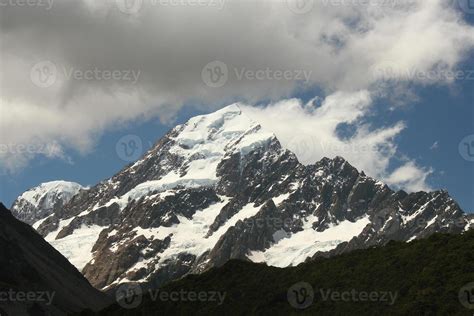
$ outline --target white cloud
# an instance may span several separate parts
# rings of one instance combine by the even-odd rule
[[[431,171],[418,166],[414,161],[403,161],[403,166],[391,173],[390,164],[396,162],[394,157],[398,156],[395,138],[405,127],[402,121],[391,126],[375,129],[361,120],[371,111],[372,101],[368,90],[355,93],[348,93],[338,92],[327,97],[318,105],[314,99],[306,105],[297,99],[285,100],[263,107],[242,106],[243,112],[258,122],[266,129],[274,132],[284,147],[294,152],[302,163],[312,164],[324,157],[334,158],[336,156],[342,156],[358,169],[397,188],[402,188],[412,191],[425,190],[430,188],[426,180]],[[349,124],[353,127],[353,132],[348,137],[342,137],[338,132],[338,128],[342,123]]]
[[[404,88],[404,83],[413,82],[424,84],[453,82],[445,74],[456,67],[474,45],[474,28],[463,21],[461,11],[452,6],[452,0],[419,0],[381,1],[382,5],[367,5],[365,1],[346,1],[349,5],[341,5],[341,1],[316,0],[311,10],[302,15],[292,11],[285,0],[273,1],[227,0],[222,7],[184,5],[179,6],[157,5],[170,2],[144,0],[142,9],[130,16],[119,11],[115,0],[100,2],[73,0],[54,1],[51,10],[42,7],[12,6],[3,7],[0,22],[1,59],[0,143],[21,145],[56,144],[60,148],[56,157],[70,149],[86,152],[93,149],[97,139],[105,130],[119,127],[122,123],[155,117],[169,120],[185,103],[200,104],[210,111],[236,100],[254,104],[263,100],[277,101],[288,97],[297,89],[304,91],[319,87],[329,96],[314,116],[332,118],[331,122],[317,121],[326,130],[331,130],[341,122],[353,122],[366,114],[367,101],[339,104],[338,96],[359,92],[369,98],[395,91],[395,95],[413,98]],[[403,128],[402,124],[370,132],[361,124],[350,144],[375,144],[398,133]],[[221,88],[207,87],[201,76],[204,65],[216,60],[224,62],[228,68],[228,77]],[[2,165],[11,169],[23,166],[29,159],[42,152],[23,154],[10,150],[0,154]],[[48,69],[33,67],[43,61],[50,61],[56,66],[55,79],[49,87],[38,87],[38,74],[47,75]],[[264,71],[264,78],[240,78],[236,74],[243,70]],[[374,165],[365,162],[362,168],[384,168],[386,160],[372,159]],[[294,79],[300,69],[310,74],[308,83]],[[123,74],[129,70],[139,74],[137,83],[126,79]],[[102,71],[120,71],[119,79],[106,79]],[[289,80],[275,77],[275,71],[290,71]],[[437,75],[430,79],[419,75],[438,68]],[[101,71],[101,75],[94,73],[90,80],[80,79],[93,70]],[[79,76],[71,77],[69,70],[78,70]],[[267,68],[274,73],[271,77],[265,72]],[[393,105],[400,101],[393,97]]]
[[[424,191],[432,189],[426,184],[427,177],[433,172],[432,169],[423,169],[416,166],[414,162],[410,161],[398,168],[386,179],[387,183],[403,188],[409,191]]]

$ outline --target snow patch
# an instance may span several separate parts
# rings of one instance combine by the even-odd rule
[[[276,205],[278,206],[280,204],[285,200],[292,194],[290,193],[287,193],[283,194],[277,197],[273,198],[272,199],[275,204]]]
[[[428,227],[435,223],[437,218],[438,218],[438,215],[437,215],[427,223],[426,227]]]
[[[220,237],[226,233],[228,229],[236,224],[239,220],[243,220],[251,217],[258,213],[260,207],[254,207],[251,203],[243,207],[241,211],[234,215],[215,232],[211,236],[206,237],[210,227],[221,210],[228,202],[231,199],[227,197],[221,197],[222,201],[214,204],[205,209],[196,212],[190,220],[182,216],[178,216],[180,223],[169,227],[161,227],[150,229],[135,228],[134,230],[138,235],[142,235],[148,239],[158,239],[162,240],[170,235],[171,239],[170,246],[161,253],[158,266],[182,253],[187,253],[199,256],[212,249],[218,241]]]
[[[39,226],[49,218],[54,215],[52,214],[50,214],[50,215],[46,217],[43,219],[36,221],[32,226],[35,230],[38,229]]]
[[[473,227],[474,227],[474,219],[471,219],[467,224],[464,229],[464,231],[467,231]]]
[[[258,262],[265,262],[269,265],[279,267],[293,266],[304,262],[307,258],[312,256],[319,251],[329,251],[337,247],[340,243],[349,241],[354,237],[359,235],[370,222],[369,217],[365,216],[355,222],[345,221],[330,227],[322,232],[315,231],[311,226],[318,218],[312,215],[307,218],[304,226],[304,230],[294,234],[287,238],[282,239],[272,246],[264,251],[252,251],[248,257],[251,261]]]
[[[83,225],[81,228],[77,229],[70,235],[58,240],[54,240],[53,233],[49,234],[45,239],[64,256],[80,271],[84,268],[89,261],[91,261],[93,256],[92,249],[100,233],[105,228],[103,227],[94,225],[90,226]]]

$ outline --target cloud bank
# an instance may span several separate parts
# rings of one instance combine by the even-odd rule
[[[277,102],[295,93],[320,89],[327,96],[322,107],[308,114],[308,119],[318,120],[313,132],[303,131],[310,136],[320,131],[337,140],[335,129],[339,123],[355,122],[368,111],[371,99],[399,90],[406,96],[405,83],[434,84],[449,84],[454,79],[446,74],[454,70],[474,45],[474,28],[464,22],[462,10],[451,1],[438,0],[358,1],[313,0],[302,1],[145,0],[120,0],[97,2],[86,0],[64,0],[50,2],[38,1],[38,5],[18,6],[14,0],[2,8],[0,26],[1,57],[0,138],[2,167],[11,170],[20,168],[37,155],[64,158],[70,149],[86,153],[94,148],[97,137],[105,131],[127,122],[158,117],[165,121],[171,120],[183,105],[191,104],[211,111],[234,101],[255,104],[264,100],[275,105],[276,109],[293,102]],[[351,144],[367,143],[371,146],[391,139],[404,128],[402,123],[373,131],[360,124]],[[363,156],[374,155],[360,167],[384,170],[396,146],[389,141],[383,157],[376,151],[350,155],[336,146],[324,151],[356,159]],[[402,169],[390,180],[402,182],[407,169]],[[321,153],[315,152],[307,160],[315,160]],[[423,76],[433,70],[435,76]],[[361,102],[352,102],[352,98],[361,98]],[[299,114],[303,120],[307,111]]]
[[[348,93],[338,92],[328,96],[323,100],[312,100],[305,104],[297,99],[283,100],[264,107],[256,107],[241,105],[243,112],[257,121],[266,129],[273,131],[284,147],[289,149],[295,153],[300,161],[305,164],[312,164],[324,157],[342,156],[358,169],[377,179],[382,179],[389,185],[411,191],[428,190],[432,188],[425,182],[432,170],[417,165],[415,161],[405,158],[394,159],[399,155],[397,151],[396,138],[403,130],[405,126],[403,122],[377,129],[362,120],[367,115],[372,106],[372,99],[368,91],[361,91],[356,93]],[[354,132],[343,138],[338,131],[339,124],[347,124],[353,127]],[[393,170],[391,164],[395,159],[400,166]]]

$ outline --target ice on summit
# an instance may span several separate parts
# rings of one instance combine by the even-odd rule
[[[53,181],[43,183],[36,187],[32,188],[25,192],[15,200],[11,208],[12,213],[19,219],[31,224],[50,215],[56,205],[62,205],[66,203],[82,189],[86,189],[78,183],[65,181]]]
[[[178,187],[193,188],[213,185],[217,183],[217,166],[227,154],[239,152],[243,157],[256,148],[265,146],[276,138],[274,134],[263,130],[260,125],[242,112],[238,104],[233,104],[210,114],[197,116],[192,118],[186,123],[175,128],[177,135],[173,138],[175,145],[170,148],[169,153],[176,155],[183,158],[183,162],[179,168],[175,168],[158,180],[147,181],[138,185],[122,196],[112,199],[122,207],[126,206],[129,200],[136,200],[154,191],[161,192]],[[135,166],[147,159],[146,157],[134,165]],[[185,167],[185,175],[180,171]]]
[[[39,207],[41,203],[43,207],[48,208],[52,208],[54,203],[54,198],[56,195],[58,199],[62,199],[64,201],[69,200],[73,196],[81,189],[84,188],[79,184],[74,182],[62,181],[52,181],[50,182],[46,182],[23,193],[20,197],[34,206]]]

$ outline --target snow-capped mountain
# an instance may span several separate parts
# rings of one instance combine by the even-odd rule
[[[142,282],[156,286],[189,273],[198,273],[235,257],[280,267],[298,264],[313,257],[334,254],[385,243],[392,239],[407,241],[425,237],[435,232],[463,233],[474,224],[474,217],[464,213],[446,191],[409,193],[394,190],[358,171],[342,158],[324,159],[308,166],[301,164],[293,153],[283,148],[276,137],[243,113],[237,105],[231,105],[212,114],[194,117],[185,124],[175,127],[138,161],[107,180],[79,193],[58,211],[34,224],[38,231],[79,269],[98,288],[111,289],[124,282]]]
[[[81,190],[84,189],[80,184],[72,182],[62,181],[54,181],[43,183],[25,192],[14,201],[12,205],[11,210],[15,217],[29,224],[32,224],[50,215],[55,209],[59,209]]]

